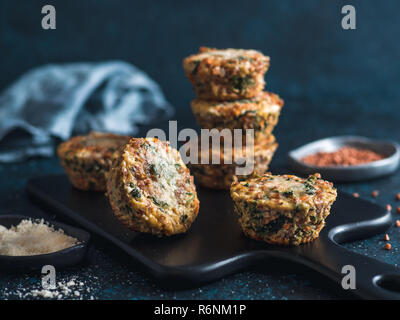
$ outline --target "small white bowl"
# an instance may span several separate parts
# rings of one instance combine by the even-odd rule
[[[400,159],[400,150],[399,146],[396,142],[376,140],[357,136],[340,136],[322,139],[312,142],[289,152],[289,163],[292,169],[301,174],[307,175],[319,172],[322,176],[325,179],[337,182],[345,182],[365,180],[388,175],[396,171],[399,165]],[[359,165],[349,166],[315,166],[307,164],[301,161],[303,157],[320,152],[333,152],[344,146],[367,149],[374,151],[385,156],[384,159]]]

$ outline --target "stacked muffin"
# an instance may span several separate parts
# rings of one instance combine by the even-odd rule
[[[242,145],[233,147],[229,155],[224,154],[224,148],[219,152],[220,164],[202,164],[200,160],[204,152],[208,152],[210,159],[213,152],[209,150],[199,149],[199,160],[197,164],[190,163],[190,167],[198,182],[204,186],[217,189],[229,189],[238,166],[243,166],[244,162],[252,161],[254,169],[252,173],[261,174],[266,171],[276,149],[278,145],[272,132],[278,121],[283,102],[278,95],[269,92],[263,91],[265,85],[264,76],[269,67],[270,59],[259,52],[254,50],[232,49],[219,50],[202,47],[199,53],[185,58],[183,62],[183,66],[186,74],[193,86],[198,97],[191,102],[191,107],[199,126],[205,129],[230,130],[232,134],[232,142],[235,138],[234,129],[242,129]],[[254,147],[253,152],[248,152],[248,140],[245,135],[247,129],[254,129]],[[249,175],[238,175],[239,179],[246,179]]]

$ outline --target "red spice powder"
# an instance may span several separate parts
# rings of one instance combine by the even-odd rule
[[[384,156],[375,152],[371,150],[351,147],[343,147],[334,152],[320,152],[303,157],[301,161],[307,164],[317,166],[350,166],[362,164],[383,159]]]

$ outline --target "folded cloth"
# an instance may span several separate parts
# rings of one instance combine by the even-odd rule
[[[20,161],[33,156],[53,156],[56,137],[66,141],[72,134],[86,133],[91,130],[132,135],[136,133],[138,124],[149,124],[153,121],[166,119],[173,115],[173,108],[166,100],[159,86],[142,71],[130,64],[119,61],[112,61],[99,63],[72,63],[56,65],[46,65],[29,71],[3,92],[0,96],[0,162],[9,162]]]

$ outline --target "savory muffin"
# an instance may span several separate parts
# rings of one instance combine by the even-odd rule
[[[214,150],[210,145],[209,149],[201,149],[199,146],[198,160],[198,164],[190,163],[189,167],[196,180],[196,182],[205,187],[214,189],[229,190],[235,175],[240,179],[245,179],[254,174],[262,174],[266,172],[274,154],[278,146],[273,135],[269,135],[268,138],[264,138],[258,141],[253,147],[253,151],[249,152],[246,146],[240,148],[232,148],[231,154],[225,154],[223,144],[219,150]],[[246,167],[252,169],[248,174],[238,175],[236,169]],[[219,163],[212,163],[212,158],[214,154],[219,159]],[[207,158],[207,154],[209,157],[209,164],[202,163],[201,158]],[[202,153],[207,152],[205,156]]]
[[[255,50],[231,49],[227,49],[219,50],[205,47],[201,47],[199,53],[190,56],[184,59],[183,64],[184,71],[192,84],[197,95],[200,99],[221,100],[233,100],[253,97],[262,91],[265,85],[264,76],[269,67],[270,58]]]
[[[171,235],[186,232],[196,217],[199,209],[199,202],[192,176],[182,160],[178,151],[170,146],[168,142],[164,142],[154,138],[132,138],[115,161],[107,179],[107,195],[115,216],[126,226],[134,231],[159,235]]]
[[[232,129],[254,129],[254,135],[256,139],[259,135],[271,133],[278,121],[281,109],[283,105],[283,101],[278,95],[267,92],[263,92],[252,98],[223,102],[204,100],[196,98],[191,103],[192,110],[200,127],[208,129],[214,128],[221,130],[225,128]]]
[[[106,175],[111,166],[113,157],[117,155],[122,146],[129,142],[130,137],[114,134],[106,133],[92,132],[87,135],[74,137],[62,143],[58,146],[57,153],[66,172],[73,186],[81,190],[106,191]]]
[[[306,179],[291,175],[272,175],[268,173],[260,177],[254,177],[244,181],[233,181],[230,192],[235,205],[235,210],[239,216],[239,222],[245,234],[252,239],[265,241],[272,244],[291,245],[297,245],[309,242],[317,238],[325,223],[325,218],[329,215],[331,206],[336,198],[337,194],[331,183],[323,180],[318,173],[311,175]]]

